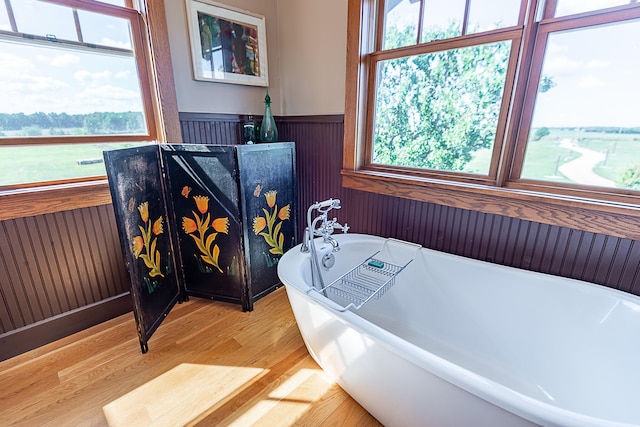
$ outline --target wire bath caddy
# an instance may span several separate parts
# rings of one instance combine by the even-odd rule
[[[412,259],[402,265],[395,264],[376,258],[380,251],[378,251],[349,271],[318,291],[326,294],[327,291],[349,302],[348,305],[341,307],[341,311],[345,311],[352,307],[357,310],[372,299],[378,299],[384,295],[395,283],[396,276],[408,266],[414,260]]]

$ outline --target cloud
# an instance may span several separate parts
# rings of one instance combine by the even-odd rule
[[[85,70],[81,70],[75,72],[73,76],[75,80],[84,85],[92,85],[101,84],[99,83],[111,80],[112,74],[111,70],[106,70],[98,72],[92,72]]]
[[[69,101],[57,91],[47,91],[27,92],[23,90],[15,95],[10,109],[2,112],[13,113],[19,111],[27,114],[31,114],[40,111],[47,113],[48,112],[69,112],[76,106],[68,105]]]
[[[110,100],[124,100],[139,99],[140,97],[136,91],[125,89],[120,87],[105,85],[106,86],[92,87],[86,89],[76,95],[76,99],[87,100],[93,99]]]
[[[598,60],[591,60],[587,62],[586,67],[589,69],[597,69],[608,68],[611,66],[610,62],[606,61]]]
[[[3,79],[2,90],[3,95],[7,96],[7,99],[14,99],[27,95],[31,92],[53,91],[66,88],[69,85],[65,82],[51,77],[43,76],[38,76],[22,74],[14,77]]]
[[[59,68],[63,68],[71,65],[75,65],[81,63],[81,58],[77,55],[67,53],[59,54],[40,53],[33,56],[37,62],[46,64],[48,66]]]
[[[609,61],[597,60],[582,61],[573,59],[565,55],[564,54],[565,49],[557,48],[547,52],[544,65],[544,72],[547,74],[563,73],[568,74],[573,74],[581,72],[587,69],[590,70],[600,70],[610,68],[611,64]]]
[[[546,74],[561,73],[569,73],[581,68],[582,64],[578,61],[573,60],[566,56],[547,56],[544,65],[544,71]]]
[[[569,73],[580,68],[583,65],[578,61],[574,60],[567,56],[568,49],[566,45],[557,43],[550,41],[546,48],[544,64],[544,74],[563,73]]]
[[[560,16],[594,10],[597,10],[609,7],[617,6],[625,3],[625,1],[617,0],[566,0],[559,3],[556,16]]]
[[[25,96],[30,92],[59,90],[68,87],[68,83],[45,72],[46,68],[41,64],[35,64],[31,61],[23,57],[7,53],[0,52],[0,77],[3,95],[6,93],[7,99],[13,99],[15,102],[15,97]],[[73,55],[58,55],[52,58],[45,55],[36,55],[34,60],[49,65],[55,64],[71,63],[80,60]]]
[[[9,76],[25,74],[38,68],[32,62],[25,58],[0,51],[0,77],[4,82]]]
[[[69,85],[65,82],[51,77],[45,76],[25,76],[28,81],[27,86],[29,90],[34,92],[43,91],[48,91],[61,89],[66,87]]]
[[[105,86],[95,86],[87,87],[82,91],[74,95],[74,102],[82,106],[87,111],[141,111],[142,107],[140,104],[140,95],[137,91],[125,89],[117,86],[103,85]]]
[[[590,89],[608,86],[607,82],[593,75],[586,75],[581,77],[577,84],[581,88],[586,89]]]
[[[100,57],[82,52],[72,52],[65,50],[47,50],[43,48],[0,42],[0,112],[22,112],[29,114],[40,111],[45,112],[63,112],[74,114],[98,111],[121,111],[142,110],[135,67],[131,65],[132,60],[118,57]]]
[[[115,78],[118,79],[127,79],[131,78],[131,71],[127,70],[128,71],[123,71],[116,73]]]
[[[103,37],[100,43],[102,45],[114,47],[131,50],[131,45],[129,41],[121,42],[123,41],[117,41],[109,38]]]
[[[69,65],[79,64],[82,60],[76,55],[66,53],[64,54],[56,55],[50,60],[50,65],[54,67],[65,67]]]

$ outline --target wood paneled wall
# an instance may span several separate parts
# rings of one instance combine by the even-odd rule
[[[0,222],[0,359],[4,359],[32,347],[28,340],[36,340],[38,345],[48,342],[130,310],[131,306],[128,296],[128,284],[111,204],[38,216],[19,218]],[[102,305],[92,316],[82,316],[82,310]],[[28,339],[21,339],[18,332],[23,332]]]
[[[183,143],[225,145],[230,144],[235,145],[242,142],[242,120],[246,120],[246,117],[218,114],[192,113],[179,113]]]
[[[0,329],[2,333],[44,320],[53,316],[104,300],[128,291],[126,275],[122,267],[122,258],[110,204],[96,207],[4,221],[0,225],[0,275],[3,279],[0,294],[6,310],[0,310]]]
[[[416,242],[430,248],[487,261],[596,283],[640,295],[640,242],[544,224],[342,188],[340,175],[343,145],[343,116],[276,117],[281,141],[296,141],[300,237],[304,226],[306,208],[312,203],[332,197],[342,199],[343,209],[334,213],[341,223],[348,222],[352,232],[369,233]],[[0,221],[0,360],[7,358],[131,310],[128,280],[119,243],[112,206],[105,205],[58,213]],[[185,143],[234,144],[240,142],[243,116],[180,113],[182,135]]]
[[[383,235],[419,243],[426,247],[446,252],[514,267],[592,282],[640,295],[640,242],[512,218],[367,193],[347,191],[344,196],[348,219],[353,231]]]
[[[509,266],[592,282],[640,295],[640,242],[507,217],[342,188],[340,175],[343,149],[343,116],[318,116],[276,118],[281,141],[296,141],[300,237],[305,223],[306,207],[315,202],[332,197],[342,199],[343,209],[334,213],[341,223],[348,222],[352,232],[368,233],[415,242],[437,250]],[[187,117],[181,117],[184,132],[190,125]],[[214,117],[209,125],[215,128],[220,117]],[[189,142],[198,143],[205,141],[192,138]],[[207,119],[203,116],[199,116],[200,121]],[[194,130],[188,135],[197,135]]]

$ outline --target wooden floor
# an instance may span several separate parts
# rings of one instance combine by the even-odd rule
[[[381,425],[339,387],[330,382],[306,351],[289,306],[285,289],[280,289],[255,303],[254,312],[243,313],[239,306],[193,298],[188,302],[176,306],[150,340],[148,354],[141,355],[133,317],[131,313],[0,363],[0,426],[81,426],[134,425],[155,426],[167,425],[234,426],[377,426]]]

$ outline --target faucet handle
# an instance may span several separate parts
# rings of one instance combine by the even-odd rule
[[[335,220],[337,219],[334,218],[332,226],[332,228],[336,228],[342,230],[343,233],[347,233],[347,232],[349,229],[350,228],[346,222],[344,225],[342,225]]]

